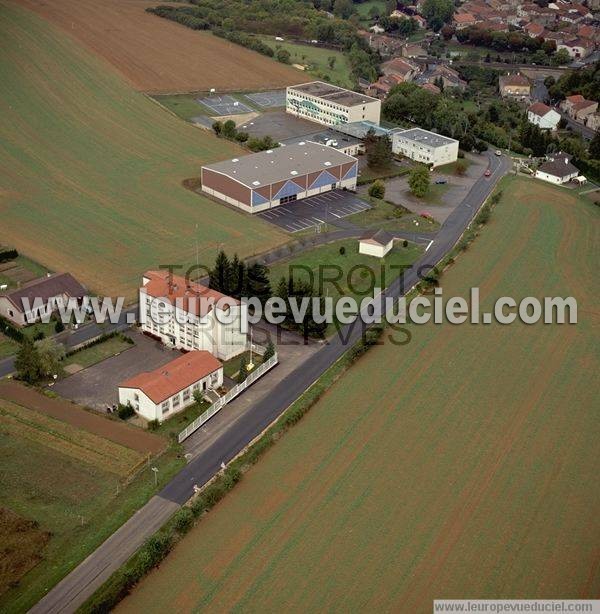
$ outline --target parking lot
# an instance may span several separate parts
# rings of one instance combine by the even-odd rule
[[[244,95],[249,99],[256,104],[263,108],[269,108],[284,107],[286,98],[286,90],[276,90],[274,91],[253,93]]]
[[[294,137],[301,136],[313,133],[319,128],[319,125],[304,119],[296,117],[283,111],[274,110],[265,112],[239,127],[243,131],[254,137],[259,137],[270,136],[277,141],[280,141]]]
[[[197,100],[199,102],[210,110],[214,115],[225,116],[238,114],[249,113],[253,111],[251,108],[229,95],[215,95]]]
[[[341,190],[335,190],[263,211],[257,215],[289,232],[298,232],[313,227],[318,228],[324,223],[335,224],[339,219],[370,208],[369,204],[353,193]]]

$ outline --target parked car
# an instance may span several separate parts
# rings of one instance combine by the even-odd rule
[[[485,177],[487,177],[491,176],[491,171],[490,169],[486,169],[485,174],[484,172]]]
[[[501,156],[502,154],[501,150],[496,150],[495,153],[496,156]]]
[[[445,179],[436,179],[435,182],[435,184],[442,185],[447,183],[447,180]]]

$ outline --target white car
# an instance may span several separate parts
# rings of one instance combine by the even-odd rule
[[[503,153],[499,150],[496,150],[495,153],[496,156],[501,156],[502,154]]]

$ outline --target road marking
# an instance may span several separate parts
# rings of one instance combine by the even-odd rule
[[[431,246],[434,241],[432,240],[431,240],[425,249],[425,252],[427,252]]]

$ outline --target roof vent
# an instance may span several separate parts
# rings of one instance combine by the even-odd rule
[[[323,163],[325,164],[323,165],[327,166],[331,166],[331,162],[327,161]]]
[[[266,149],[266,153],[270,154],[273,153],[273,150],[271,149],[267,150]]]
[[[258,181],[254,181],[251,183],[255,186],[259,186],[260,184],[260,182]]]
[[[300,145],[305,145],[306,143],[305,141],[301,141],[297,144]]]
[[[294,170],[293,170],[289,173],[292,175],[297,175],[298,173],[298,171]]]

